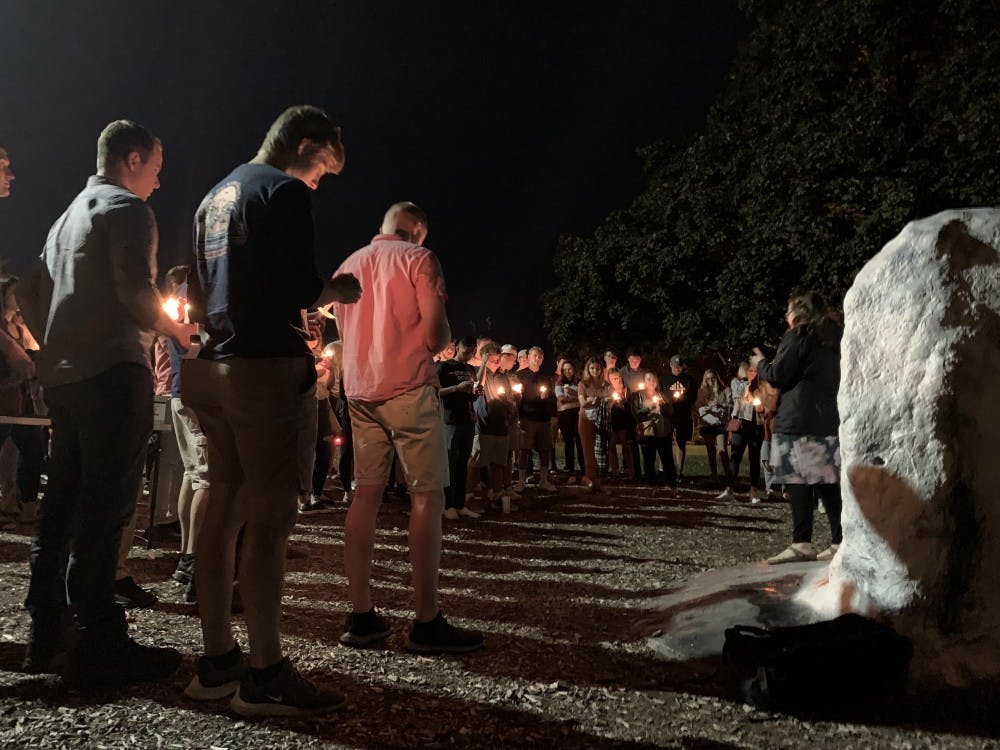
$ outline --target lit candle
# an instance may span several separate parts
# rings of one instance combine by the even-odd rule
[[[340,435],[338,435],[334,437],[333,444],[336,446],[341,446],[343,443],[343,437]]]
[[[174,297],[169,297],[163,301],[162,308],[169,318],[175,322],[179,322],[181,318],[181,308],[180,301]]]
[[[539,389],[541,395],[544,396],[547,392],[547,386],[543,385],[541,385]]]
[[[522,393],[523,389],[523,385],[520,383],[515,383],[512,387],[512,389],[515,393],[519,395]],[[502,393],[502,388],[501,391]]]
[[[755,397],[752,402],[754,407],[759,407],[762,403],[761,399],[759,397]]]
[[[500,396],[504,396],[506,392],[506,390],[504,386],[499,386],[497,389],[497,394]]]
[[[322,356],[325,358],[329,358],[333,356],[334,352],[333,345],[328,345],[323,351]]]
[[[660,398],[659,395],[655,395],[651,398],[654,404],[658,404],[660,402]]]
[[[621,397],[618,392],[614,392],[613,395],[613,400],[617,401],[621,401]]]

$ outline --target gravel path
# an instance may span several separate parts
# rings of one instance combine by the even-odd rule
[[[711,666],[682,667],[654,659],[644,640],[656,626],[643,604],[696,572],[758,560],[783,545],[789,528],[783,506],[751,506],[715,503],[710,492],[688,487],[678,499],[644,488],[620,487],[605,497],[565,488],[556,495],[529,494],[518,513],[447,525],[441,580],[442,608],[452,621],[487,632],[487,649],[461,657],[431,658],[408,655],[402,641],[412,615],[406,547],[406,505],[391,502],[383,509],[376,552],[375,601],[393,623],[393,635],[382,650],[353,651],[337,646],[346,609],[342,557],[342,510],[304,519],[294,534],[289,557],[283,627],[289,654],[305,672],[348,693],[348,710],[319,720],[246,722],[229,715],[225,702],[198,705],[181,696],[200,646],[199,622],[192,607],[182,604],[182,589],[167,580],[177,556],[171,551],[134,548],[131,563],[136,580],[155,589],[162,601],[155,610],[129,613],[134,635],[142,640],[176,647],[189,656],[171,682],[91,693],[66,692],[55,679],[19,673],[28,622],[21,606],[27,583],[27,528],[12,526],[0,535],[0,748],[341,748],[665,747],[672,748],[997,748],[999,703],[995,689],[960,695],[914,697],[905,705],[870,713],[853,723],[810,721],[761,713],[726,699]],[[817,539],[826,532],[820,520]]]

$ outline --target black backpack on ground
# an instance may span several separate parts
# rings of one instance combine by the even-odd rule
[[[726,630],[723,660],[741,700],[755,707],[772,710],[825,710],[859,705],[876,697],[894,697],[904,690],[913,649],[911,642],[888,626],[855,614],[845,614],[833,620],[801,626],[767,629],[745,626],[735,626]]]

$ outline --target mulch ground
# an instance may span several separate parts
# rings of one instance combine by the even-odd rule
[[[85,693],[65,690],[55,677],[19,673],[29,622],[22,605],[27,583],[28,528],[12,524],[0,536],[0,748],[193,748],[236,750],[252,748],[599,748],[998,748],[997,691],[912,697],[898,705],[876,707],[846,720],[805,719],[758,712],[730,698],[713,664],[679,665],[655,659],[645,640],[656,626],[647,601],[672,589],[693,573],[758,560],[784,547],[790,528],[784,505],[719,503],[708,489],[686,484],[680,498],[645,487],[620,486],[604,497],[565,487],[553,495],[529,491],[517,514],[490,514],[477,521],[447,522],[441,576],[441,606],[452,622],[486,631],[486,649],[458,657],[420,657],[405,653],[403,642],[411,617],[405,502],[390,502],[383,508],[377,542],[374,586],[377,604],[392,622],[393,636],[379,649],[355,651],[337,645],[347,607],[342,560],[342,509],[302,519],[290,545],[283,624],[288,653],[305,673],[348,694],[347,710],[318,720],[246,722],[229,713],[225,702],[199,704],[182,697],[200,647],[200,627],[194,607],[183,604],[182,589],[168,580],[177,559],[175,550],[135,548],[130,562],[136,579],[161,597],[155,609],[128,613],[136,639],[177,648],[188,655],[176,677],[167,682]],[[819,521],[817,539],[826,532]]]

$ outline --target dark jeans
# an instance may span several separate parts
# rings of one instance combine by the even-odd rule
[[[342,433],[342,440],[340,458],[338,464],[338,475],[345,491],[350,491],[353,479],[353,436],[347,400],[342,396],[331,401],[335,416],[341,427]]]
[[[628,436],[634,439],[628,441],[628,448],[632,453],[632,464],[635,468],[635,476],[637,478],[642,476],[642,451],[639,450],[639,444],[634,440],[635,434]],[[634,434],[635,430],[632,431]]]
[[[0,426],[0,445],[1,447],[9,436],[19,450],[20,456],[17,471],[17,483],[22,503],[37,502],[40,485],[40,479],[43,468],[45,452],[45,433],[43,427],[4,424]]]
[[[785,491],[789,496],[793,517],[793,543],[804,543],[812,541],[813,531],[813,516],[817,497],[823,503],[831,528],[831,544],[840,544],[842,540],[841,515],[842,500],[840,484],[810,485],[785,484]]]
[[[736,432],[732,433],[731,444],[731,475],[735,483],[738,478],[741,460],[745,449],[749,448],[748,454],[750,482],[751,488],[759,486],[761,468],[760,456],[764,433],[763,425],[755,424],[748,420],[741,420],[741,428]]]
[[[569,409],[558,412],[558,426],[565,445],[565,470],[573,473],[578,465],[582,470],[584,466],[583,447],[579,432],[579,409]]]
[[[312,479],[312,494],[317,497],[323,494],[324,489],[327,476],[328,476],[332,457],[332,445],[329,437],[319,437],[316,442],[315,457]]]
[[[475,431],[475,424],[470,422],[466,424],[445,424],[445,428],[449,467],[449,487],[445,488],[446,508],[454,508],[458,510],[464,508],[467,483],[468,463],[472,450]]]
[[[78,628],[91,633],[105,633],[110,637],[122,636],[126,627],[124,612],[114,601],[114,583],[122,531],[134,512],[153,418],[153,391],[150,371],[140,365],[121,363],[85,381],[47,388],[45,396],[52,422],[52,453],[49,465],[49,482],[42,502],[38,529],[30,548],[31,577],[26,606],[38,626],[50,626],[67,604],[73,607]]]
[[[675,487],[677,483],[676,468],[674,462],[672,448],[672,435],[662,437],[650,437],[640,441],[645,480],[651,484],[657,484],[658,480],[655,471],[655,464],[656,456],[659,455],[661,462],[664,466],[667,484],[671,487]]]

